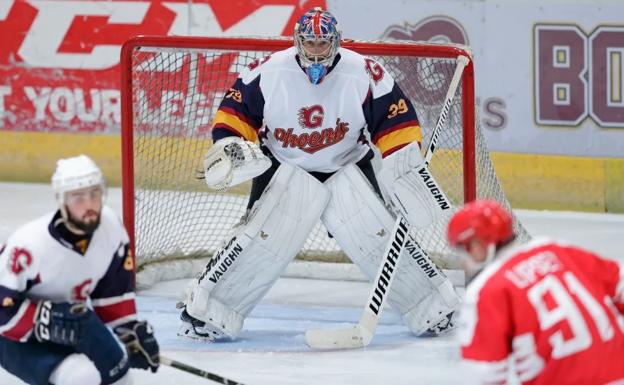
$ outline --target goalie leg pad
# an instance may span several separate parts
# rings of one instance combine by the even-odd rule
[[[330,200],[321,218],[324,224],[342,249],[371,281],[375,276],[394,225],[394,218],[374,191],[359,169],[352,164],[333,176],[325,183],[331,194]],[[407,326],[416,334],[422,334],[421,330],[431,319],[426,314],[422,320],[416,316],[420,312],[427,314],[427,310],[423,306],[427,304],[440,302],[447,305],[454,310],[459,303],[459,298],[455,292],[450,281],[418,245],[411,236],[404,250],[405,255],[400,259],[388,299],[389,303],[402,314]]]
[[[442,189],[438,184],[425,163],[419,148],[417,144],[411,144],[383,159],[383,166],[379,174],[379,178],[383,187],[395,209],[401,212],[412,226],[419,229],[425,228],[438,219],[445,213],[450,214],[451,204]]]
[[[454,313],[458,308],[461,300],[459,296],[456,292],[450,280],[446,279],[433,291],[420,300],[420,302],[410,310],[403,314],[403,319],[410,329],[415,335],[420,335],[430,333],[437,335],[451,330],[454,326]]]
[[[253,206],[247,223],[239,228],[224,248],[215,255],[192,287],[186,306],[187,312],[192,316],[214,326],[230,338],[236,337],[241,329],[245,318],[278,278],[280,274],[300,250],[313,227],[318,221],[329,199],[329,193],[325,186],[306,172],[300,169],[283,163],[273,177],[261,197]]]

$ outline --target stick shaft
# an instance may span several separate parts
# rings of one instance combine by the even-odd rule
[[[242,385],[244,384],[223,377],[213,373],[205,371],[200,369],[166,357],[160,355],[160,363],[194,375],[205,378],[226,385]]]
[[[445,97],[445,99],[442,110],[435,127],[425,156],[425,163],[427,166],[430,162],[436,147],[437,141],[440,133],[446,121],[455,94],[465,67],[469,62],[468,58],[464,56],[459,56],[457,59],[457,65]]]
[[[404,217],[400,214],[396,221],[387,245],[376,276],[373,281],[373,286],[369,294],[366,306],[360,320],[360,325],[372,333],[374,333],[390,290],[390,287],[397,270],[399,259],[406,245],[409,233],[409,226]]]

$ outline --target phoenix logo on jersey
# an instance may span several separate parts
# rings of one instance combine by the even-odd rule
[[[88,279],[77,285],[72,289],[72,299],[79,301],[86,301],[90,294],[91,290],[90,285],[91,287],[92,279]]]
[[[32,261],[32,256],[29,251],[23,248],[15,248],[13,251],[9,261],[11,271],[16,275],[22,273],[27,267],[31,265]]]
[[[305,152],[312,154],[338,143],[343,140],[346,134],[349,130],[347,122],[343,122],[337,117],[335,128],[325,128],[320,131],[315,131],[309,134],[303,133],[298,135],[293,133],[294,129],[290,128],[286,129],[282,128],[275,129],[274,136],[277,141],[282,143],[283,148],[291,147],[292,148],[298,148]]]
[[[299,110],[298,115],[299,119],[299,123],[302,128],[309,128],[311,129],[320,127],[323,123],[324,113],[322,106],[318,105],[314,105],[310,107],[303,107]]]

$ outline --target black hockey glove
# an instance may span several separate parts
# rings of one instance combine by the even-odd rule
[[[82,303],[54,303],[49,300],[39,302],[34,319],[34,334],[37,341],[42,342],[49,342],[69,346],[76,346],[82,341],[86,334],[88,320],[93,312]]]
[[[154,334],[152,326],[146,321],[134,321],[114,329],[118,335],[120,340],[125,344],[129,356],[130,368],[150,369],[152,372],[156,372],[159,366],[159,347]]]

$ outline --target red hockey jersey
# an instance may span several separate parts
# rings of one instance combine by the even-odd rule
[[[601,258],[590,252],[566,244],[544,239],[537,239],[526,245],[509,247],[501,252],[497,259],[483,270],[468,287],[465,303],[461,313],[459,337],[465,369],[471,373],[464,373],[463,379],[468,382],[482,384],[506,384],[510,367],[522,384],[581,384],[585,385],[600,384],[624,384],[624,287],[624,267],[616,262]]]

